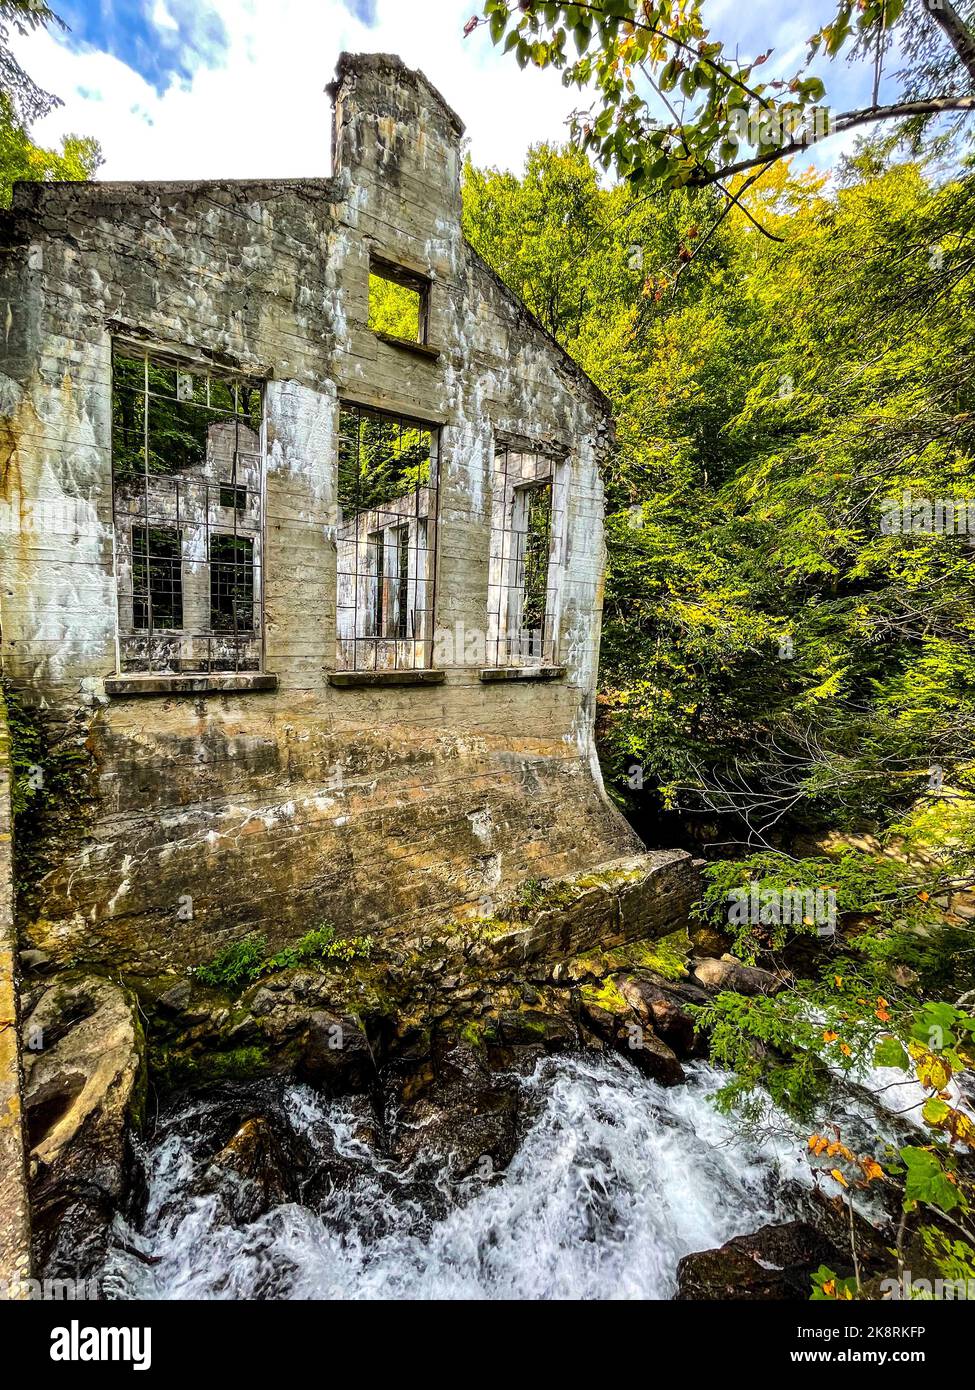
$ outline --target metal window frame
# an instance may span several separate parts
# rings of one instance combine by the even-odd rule
[[[266,469],[266,383],[263,377],[222,367],[193,352],[120,335],[112,338],[112,503],[116,605],[116,666],[118,673],[185,674],[264,672],[265,659]],[[209,451],[199,469],[163,472],[150,469],[150,404],[153,398],[177,401],[191,399],[180,395],[179,374],[206,378],[206,402],[194,402],[213,412],[213,423],[234,422],[229,477],[208,477]],[[134,529],[175,528],[181,539],[182,628],[155,628],[148,604],[149,628],[137,629],[134,623]],[[211,536],[222,535],[251,541],[254,603],[254,620],[250,629],[219,630],[213,627],[211,604]],[[142,402],[141,472],[120,474],[116,440],[117,361],[142,362],[142,383],[134,398]],[[170,397],[150,388],[150,367],[176,373],[176,394]],[[255,431],[251,416],[240,410],[239,388],[259,393],[259,427]],[[234,411],[210,403],[212,381],[230,385],[234,393]],[[206,612],[206,623],[195,622],[186,610],[194,606],[187,587],[187,570],[194,577],[195,607]],[[232,487],[237,502],[244,493],[245,508],[223,506],[221,491]],[[257,439],[257,448],[240,448],[242,426]],[[201,555],[188,554],[187,530],[193,532]],[[251,526],[244,521],[250,511],[256,520]],[[169,491],[171,507],[160,501]],[[124,581],[126,562],[129,573],[128,587]]]
[[[340,462],[338,486],[339,522],[337,530],[335,671],[389,673],[432,669],[438,572],[441,453],[441,427],[439,423],[345,399],[339,401],[339,449],[348,444],[351,437],[342,432],[351,423],[355,431],[356,478],[361,477],[363,421],[375,418],[396,427],[400,436],[411,429],[429,436],[429,482],[413,487],[413,511],[396,510],[390,506],[357,507],[353,500],[350,519],[343,520],[342,471]],[[386,533],[406,528],[415,525],[415,543],[407,542],[408,562],[407,590],[413,589],[414,602],[407,607],[407,623],[413,615],[413,635],[399,635],[386,633],[385,581],[400,585],[400,576],[388,574],[389,554],[399,554],[401,545],[391,546]],[[342,569],[343,547],[350,547],[354,555],[352,568]],[[372,547],[376,550],[376,567],[370,567],[367,556]],[[342,532],[353,521],[357,530],[351,539]],[[381,544],[367,539],[381,531]],[[421,511],[420,496],[426,493],[427,507]],[[364,518],[365,541],[358,535]],[[352,614],[351,629],[342,615]],[[370,598],[361,597],[364,584]],[[378,571],[380,554],[384,572]],[[344,601],[350,588],[352,601]],[[377,630],[381,614],[383,632]],[[420,617],[418,636],[416,618]]]
[[[525,443],[499,440],[495,442],[492,471],[492,506],[488,593],[488,625],[486,645],[486,666],[496,668],[545,666],[558,663],[567,540],[568,494],[568,463],[566,457]],[[539,640],[519,623],[525,597],[525,552],[531,491],[546,487],[551,495],[544,611]],[[519,510],[524,509],[525,528],[518,526]]]

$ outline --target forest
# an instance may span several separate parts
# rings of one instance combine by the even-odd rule
[[[815,1115],[830,1076],[912,1059],[929,1093],[923,1107],[928,1143],[894,1152],[883,1170],[833,1137],[811,1134],[810,1150],[835,1158],[837,1182],[896,1184],[906,1213],[936,1214],[920,1234],[946,1268],[975,1273],[972,1173],[956,1157],[973,1135],[972,1121],[945,1088],[975,1057],[975,760],[975,396],[975,173],[964,115],[939,125],[911,113],[873,127],[824,170],[759,144],[761,182],[743,168],[718,189],[714,166],[733,162],[719,126],[732,126],[731,69],[682,66],[647,17],[668,7],[533,5],[512,16],[493,6],[492,35],[524,63],[559,64],[580,84],[599,70],[600,117],[579,116],[573,143],[535,146],[521,176],[466,165],[463,210],[469,239],[612,400],[619,438],[607,485],[609,555],[597,727],[604,777],[647,843],[698,845],[710,860],[701,917],[734,929],[736,956],[749,962],[790,964],[795,984],[772,999],[723,994],[706,1009],[713,1056],[734,1073],[720,1099],[760,1120],[765,1097],[806,1118]],[[911,61],[905,88],[928,79],[938,45],[924,7],[840,6],[825,47],[870,56],[896,26]],[[641,67],[673,117],[670,153],[629,69]],[[837,923],[782,909],[795,894],[829,894]],[[849,1297],[858,1284],[823,1273],[824,1297]],[[702,38],[701,5],[667,33]],[[783,100],[800,108],[823,92],[784,84]],[[758,911],[734,913],[744,886]]]

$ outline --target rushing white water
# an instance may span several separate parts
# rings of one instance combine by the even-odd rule
[[[522,1084],[531,1120],[503,1179],[486,1184],[474,1179],[431,1212],[409,1179],[355,1137],[355,1109],[347,1102],[325,1102],[305,1086],[289,1086],[285,1106],[294,1129],[341,1156],[353,1175],[312,1208],[288,1202],[247,1225],[234,1225],[218,1195],[191,1195],[204,1159],[174,1125],[148,1154],[149,1202],[138,1233],[119,1223],[102,1283],[108,1296],[123,1298],[354,1298],[665,1299],[673,1296],[680,1257],[794,1214],[786,1205],[787,1179],[811,1185],[802,1136],[783,1119],[778,1139],[745,1138],[707,1100],[723,1078],[704,1063],[688,1066],[688,1085],[665,1090],[621,1060],[573,1056],[545,1059]]]

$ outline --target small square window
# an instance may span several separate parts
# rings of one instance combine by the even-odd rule
[[[370,263],[369,286],[369,308],[368,327],[375,332],[409,342],[426,343],[429,293],[429,281],[386,262],[374,258]]]
[[[220,507],[234,510],[238,512],[245,512],[247,508],[247,491],[246,487],[234,485],[227,485],[221,484],[219,491],[219,503]]]

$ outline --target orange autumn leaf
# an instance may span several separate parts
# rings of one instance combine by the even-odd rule
[[[847,1188],[848,1186],[847,1182],[840,1170],[834,1168],[830,1174],[843,1188]]]
[[[823,1041],[829,1044],[838,1040],[838,1034],[829,1030],[823,1030]]]
[[[866,1158],[860,1161],[867,1182],[884,1179],[884,1171],[880,1164],[874,1159],[870,1158]]]

